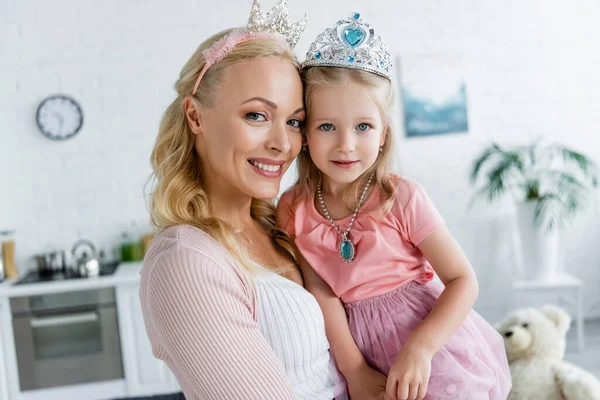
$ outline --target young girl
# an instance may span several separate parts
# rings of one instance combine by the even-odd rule
[[[434,399],[505,400],[512,385],[502,339],[496,331],[471,309],[478,293],[478,284],[468,260],[445,226],[442,218],[422,188],[415,183],[387,172],[392,153],[391,112],[392,108],[391,57],[378,35],[356,13],[324,32],[312,45],[303,66],[308,117],[303,150],[298,158],[299,178],[293,188],[282,196],[278,206],[278,224],[293,237],[304,259],[302,268],[306,286],[318,300],[323,310],[332,351],[341,372],[347,380],[351,397],[357,400],[381,398],[384,391],[390,399]],[[445,287],[432,283],[435,272]]]

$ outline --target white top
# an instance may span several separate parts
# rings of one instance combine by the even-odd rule
[[[323,315],[318,303],[314,297],[300,285],[262,267],[257,264],[260,268],[259,274],[256,278],[256,289],[258,300],[258,323],[261,331],[283,365],[292,387],[296,399],[317,400],[332,400],[335,396],[334,390],[335,382],[335,370],[329,351],[329,345],[326,335]]]

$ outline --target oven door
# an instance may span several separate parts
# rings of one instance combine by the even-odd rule
[[[123,378],[123,371],[115,305],[111,307],[90,307],[39,314],[37,313],[13,316],[13,321],[20,383],[22,391],[67,385],[93,382]]]

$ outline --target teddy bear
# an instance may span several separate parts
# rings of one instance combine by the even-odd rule
[[[512,388],[507,400],[600,400],[600,381],[591,374],[576,366],[563,361],[566,344],[566,334],[570,326],[571,318],[563,309],[549,304],[539,308],[528,308],[515,311],[495,327],[503,337],[512,379]]]

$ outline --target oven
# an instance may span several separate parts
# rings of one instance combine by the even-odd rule
[[[96,382],[123,378],[123,372],[114,287],[80,291],[11,298],[11,308],[21,391],[76,384]]]

